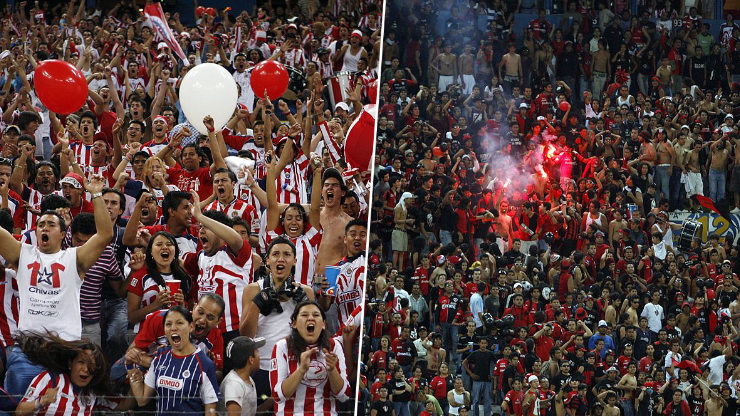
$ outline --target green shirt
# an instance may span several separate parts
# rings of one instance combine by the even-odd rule
[[[714,37],[710,34],[705,35],[701,34],[697,34],[697,41],[699,45],[702,49],[705,56],[708,56],[710,53],[715,41]]]

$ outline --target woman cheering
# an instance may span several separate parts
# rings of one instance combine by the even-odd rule
[[[150,368],[145,378],[138,368],[128,371],[132,391],[139,405],[143,406],[153,397],[157,397],[157,415],[176,415],[201,413],[206,416],[215,415],[218,401],[219,387],[214,364],[204,351],[194,346],[189,339],[193,325],[192,315],[185,307],[178,305],[168,310],[164,318],[164,331],[170,346],[152,360]]]
[[[273,349],[272,358],[273,365],[270,374],[270,381],[276,406],[276,413],[283,415],[312,415],[333,416],[337,415],[336,400],[345,402],[350,394],[350,387],[347,377],[347,368],[341,344],[330,337],[325,328],[325,313],[316,301],[304,301],[297,306],[291,317],[291,334],[285,339],[280,340]]]

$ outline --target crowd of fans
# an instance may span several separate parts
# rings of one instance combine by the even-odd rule
[[[737,327],[740,316],[740,252],[735,241],[722,235],[690,234],[686,245],[674,241],[683,228],[668,217],[679,210],[707,212],[705,206],[728,207],[727,222],[740,212],[740,137],[736,120],[740,115],[740,27],[729,13],[718,32],[702,20],[714,14],[714,2],[644,2],[598,1],[557,1],[561,16],[551,16],[538,1],[390,2],[386,11],[371,218],[360,399],[371,416],[488,415],[606,415],[736,415],[740,382]],[[522,22],[522,14],[538,15],[533,21]]]
[[[5,7],[0,44],[2,135],[0,166],[0,253],[5,267],[0,268],[0,340],[2,344],[0,413],[81,415],[104,409],[143,409],[161,414],[252,415],[256,413],[333,415],[353,410],[366,247],[370,176],[343,161],[344,140],[354,119],[360,114],[379,62],[380,12],[374,1],[258,5],[256,11],[218,10],[193,5],[197,21],[183,22],[177,12],[164,15],[187,59],[180,59],[135,2],[122,1],[110,9],[88,8],[83,0],[50,6],[48,1],[21,1]],[[239,91],[238,103],[226,127],[215,125],[211,116],[202,119],[208,134],[200,134],[182,113],[178,97],[180,83],[191,68],[206,62],[221,65],[232,74]],[[65,60],[80,69],[89,83],[89,101],[72,115],[51,113],[38,98],[34,83],[35,68],[48,59]],[[278,60],[288,68],[291,84],[282,99],[250,89],[250,70],[264,59]],[[350,83],[329,93],[328,87],[339,73]],[[336,273],[334,286],[325,274]]]

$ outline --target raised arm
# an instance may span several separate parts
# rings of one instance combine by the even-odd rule
[[[94,213],[96,229],[96,233],[83,245],[77,250],[77,267],[81,280],[87,271],[99,258],[105,249],[110,243],[113,236],[113,230],[109,215],[104,201],[102,198],[102,192],[105,183],[102,175],[94,175],[86,186],[86,190],[92,194],[92,200],[94,208]]]
[[[200,199],[196,191],[191,191],[191,195],[193,196],[193,206],[192,210],[193,218],[201,224],[213,232],[218,237],[224,240],[233,254],[238,254],[241,250],[245,242],[239,233],[231,227],[214,220],[202,214],[200,206]]]

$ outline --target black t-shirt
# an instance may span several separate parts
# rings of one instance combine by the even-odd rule
[[[503,375],[502,390],[506,392],[512,389],[510,384],[508,380],[511,379],[513,380],[518,374],[517,368],[512,366],[513,365],[508,365],[505,369]]]
[[[406,381],[399,379],[393,378],[390,382],[392,390],[393,396],[393,402],[408,402],[410,398],[410,393],[406,389]],[[403,393],[397,395],[396,391],[399,391],[403,389]]]
[[[479,377],[479,381],[489,381],[489,375],[491,375],[491,369],[495,362],[495,355],[489,350],[484,351],[478,350],[473,352],[467,357],[468,365],[471,369],[473,373]]]
[[[615,390],[619,380],[618,378],[614,380],[610,380],[607,378],[605,378],[596,384],[595,388],[597,392],[601,390],[602,386],[608,390]]]
[[[463,348],[469,345],[473,347],[471,350],[462,353],[462,358],[463,360],[469,357],[472,352],[478,349],[478,345],[480,338],[478,335],[469,336],[465,333],[459,336],[458,344],[458,348]]]
[[[385,401],[378,400],[372,404],[372,410],[377,410],[377,416],[391,416],[393,413],[393,406],[391,402],[387,400]]]
[[[566,375],[561,373],[552,379],[551,387],[554,391],[559,392],[561,388],[563,388],[569,385],[570,381],[575,380],[581,382],[585,379],[581,373],[577,373]]]

